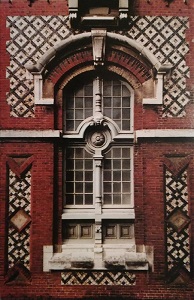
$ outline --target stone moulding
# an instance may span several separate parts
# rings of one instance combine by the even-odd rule
[[[100,50],[97,48],[102,47],[100,55],[101,60],[100,63],[103,67],[104,66],[106,41],[107,40],[111,40],[117,43],[122,44],[128,47],[133,48],[135,52],[149,62],[152,66],[156,74],[154,79],[153,77],[154,83],[155,81],[153,94],[155,95],[154,98],[143,98],[143,104],[163,104],[163,85],[164,75],[168,73],[171,70],[172,66],[171,64],[161,64],[153,54],[147,49],[139,43],[132,39],[121,35],[116,33],[108,32],[106,34],[106,40],[104,36],[104,31],[97,34],[99,35],[93,36],[97,33],[92,32],[82,33],[77,35],[68,37],[67,39],[60,42],[55,46],[54,46],[41,57],[36,64],[26,63],[24,68],[33,75],[34,85],[34,90],[35,104],[46,105],[54,105],[54,98],[43,98],[43,83],[44,75],[46,72],[47,66],[51,61],[55,59],[56,55],[61,51],[65,51],[65,49],[71,45],[76,47],[76,44],[80,42],[89,43],[93,41],[93,45],[94,65],[99,65],[99,60],[98,62],[96,56]],[[100,42],[100,46],[96,48],[96,43]]]

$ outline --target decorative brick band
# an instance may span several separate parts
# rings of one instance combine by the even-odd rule
[[[6,278],[6,283],[20,282],[20,276],[24,279],[28,280],[30,276],[29,274],[30,266],[30,228],[31,218],[30,214],[31,206],[31,173],[30,168],[33,161],[33,157],[9,157],[7,162],[9,167],[8,173],[9,177],[9,205],[8,210],[9,214],[8,235],[8,272]]]
[[[104,271],[98,271],[94,272],[80,271],[79,272],[75,271],[76,272],[63,272],[61,278],[61,284],[64,285],[121,285],[122,286],[127,285],[125,286],[131,285],[135,285],[136,281],[136,276],[133,274],[129,272],[125,271],[110,271],[112,272]]]
[[[190,221],[189,212],[189,206],[188,185],[187,181],[188,177],[187,167],[189,162],[189,157],[177,157],[171,157],[165,158],[165,194],[166,226],[166,247],[167,251],[166,255],[167,261],[167,282],[175,284],[184,284],[188,282],[190,275],[190,250],[189,225]]]

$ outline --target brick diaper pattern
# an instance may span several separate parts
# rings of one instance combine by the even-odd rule
[[[136,276],[133,274],[129,272],[125,271],[121,272],[115,271],[109,272],[105,271],[91,272],[81,271],[75,272],[77,271],[73,272],[63,272],[62,275],[62,285],[135,285],[136,280]]]
[[[7,18],[7,25],[10,29],[10,41],[7,42],[7,50],[10,55],[10,65],[7,69],[7,77],[10,81],[10,91],[7,96],[7,101],[11,109],[11,116],[18,117],[34,117],[34,85],[33,80],[26,79],[26,71],[24,67],[25,63],[29,62],[36,63],[40,57],[46,53],[50,48],[71,35],[67,17],[61,16],[28,16],[24,17],[15,16]],[[131,17],[131,29],[125,34],[129,37],[135,40],[154,54],[161,63],[169,63],[173,65],[173,70],[172,75],[164,84],[164,94],[163,117],[184,117],[186,113],[185,108],[189,101],[189,93],[186,89],[186,80],[189,76],[189,69],[186,64],[185,57],[189,50],[188,45],[185,40],[185,32],[188,27],[188,21],[186,17],[154,17],[147,16],[143,17]]]
[[[186,169],[176,174],[166,168],[165,174],[166,190],[166,231],[167,253],[167,266],[168,280],[175,283],[186,282],[188,279],[190,271],[190,250],[189,229],[190,217],[189,217],[187,176],[188,176]]]
[[[9,157],[7,161],[8,165],[8,173],[9,179],[8,183],[9,189],[9,198],[8,215],[9,219],[8,230],[7,261],[8,271],[6,282],[18,280],[18,277],[22,277],[24,281],[29,278],[30,264],[30,237],[31,217],[30,213],[31,209],[31,168],[32,159],[31,157],[25,158],[15,158]]]

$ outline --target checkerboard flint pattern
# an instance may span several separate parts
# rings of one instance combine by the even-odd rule
[[[28,270],[30,267],[30,215],[29,217],[31,205],[30,203],[31,193],[31,174],[30,170],[29,170],[19,178],[10,168],[9,170],[9,215],[10,221],[8,231],[8,267],[11,268],[18,262],[21,262]],[[27,221],[21,217],[24,213],[29,219]],[[22,226],[22,230],[20,232],[20,226]],[[17,216],[16,220],[13,216]]]
[[[28,62],[36,63],[38,59],[50,49],[50,48],[71,35],[68,23],[68,18],[63,16],[27,16],[23,17],[13,16],[7,18],[7,26],[10,27],[10,40],[7,44],[7,50],[10,55],[10,65],[7,69],[7,77],[10,81],[10,91],[7,96],[7,101],[11,109],[11,116],[18,117],[34,117],[34,85],[32,80],[27,80],[24,64]],[[184,17],[156,17],[146,16],[144,17],[131,17],[131,29],[125,34],[140,43],[156,56],[161,63],[170,63],[174,66],[172,75],[170,79],[165,81],[164,88],[164,96],[163,117],[184,117],[186,113],[185,108],[189,101],[189,93],[186,89],[186,80],[189,76],[189,70],[185,60],[185,54],[190,50],[185,40],[185,32],[188,27],[188,20]]]
[[[75,271],[71,272],[63,272],[62,275],[62,285],[135,285],[136,277],[135,275],[129,272],[125,271],[120,272],[116,271],[109,272],[107,271],[98,271],[94,272],[78,271]]]
[[[188,42],[187,44],[185,33],[188,28],[188,19],[185,17],[171,17],[167,16],[163,17],[156,17],[147,16],[143,17],[133,17],[131,20],[131,28],[127,34],[127,35],[140,43],[156,56],[157,59],[162,63],[169,63],[173,65],[173,71],[171,77],[167,80],[165,80],[164,87],[164,96],[163,117],[181,117],[185,116],[185,108],[189,101],[189,93],[186,89],[186,80],[189,76],[189,69],[186,64],[185,57],[189,50]]]
[[[10,27],[10,36],[11,40],[7,42],[7,50],[10,55],[10,65],[7,69],[7,76],[10,80],[10,91],[7,96],[7,101],[11,108],[11,116],[16,117],[34,117],[34,87],[33,80],[26,80],[26,71],[24,67],[25,63],[29,62],[36,63],[40,57],[46,53],[50,48],[68,36],[70,32],[67,25],[68,17],[60,16],[28,16],[24,17],[14,16],[7,17],[7,27]]]

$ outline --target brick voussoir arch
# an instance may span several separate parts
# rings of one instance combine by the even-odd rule
[[[124,69],[133,74],[141,84],[146,81],[152,77],[152,69],[150,66],[146,66],[143,62],[139,60],[135,57],[127,53],[120,51],[116,49],[111,49],[107,54],[104,68],[107,69],[109,65],[114,65]],[[93,66],[93,58],[92,49],[87,49],[79,52],[75,53],[62,61],[47,75],[49,80],[55,85],[65,74],[69,74],[69,72],[77,72],[74,70],[82,68],[83,64]]]

